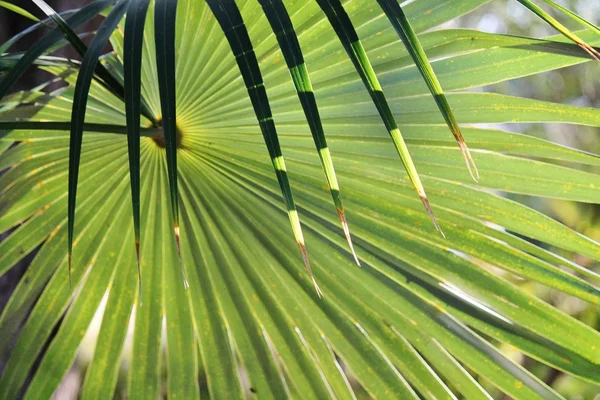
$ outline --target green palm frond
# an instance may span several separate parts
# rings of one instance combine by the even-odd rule
[[[519,282],[529,282],[596,307],[600,306],[599,271],[573,262],[575,254],[600,262],[600,243],[508,197],[505,193],[598,204],[600,157],[534,137],[478,125],[528,122],[600,126],[600,110],[469,89],[585,63],[592,59],[564,35],[536,39],[460,29],[430,29],[481,6],[486,0],[415,0],[399,7],[396,1],[279,1],[120,0],[98,1],[60,17],[61,24],[24,53],[0,54],[0,232],[11,232],[0,244],[0,275],[4,275],[27,254],[37,252],[0,316],[0,331],[7,340],[0,341],[0,356],[10,355],[0,378],[0,398],[50,398],[74,363],[88,353],[80,394],[83,399],[128,398],[360,398],[489,399],[501,393],[516,399],[563,398],[562,394],[503,352],[508,346],[538,362],[593,385],[600,385],[600,333],[531,293]],[[57,47],[76,40],[77,27],[102,12],[106,16],[79,62],[48,55]],[[32,64],[67,85],[50,92],[45,84],[22,92],[8,92]],[[481,176],[475,183],[448,128],[465,136]],[[600,43],[597,31],[586,25],[576,36],[593,47]],[[437,220],[446,237],[434,233],[430,219]],[[406,176],[399,176],[398,155],[406,166]],[[101,55],[108,38],[115,52]],[[423,203],[435,207],[435,218],[423,210]],[[0,48],[6,53],[20,36]],[[115,80],[108,85],[103,70]]]
[[[0,7],[8,10],[18,14],[35,22],[40,22],[39,18],[35,17],[34,15],[20,7],[19,6],[6,1],[0,1]]]
[[[554,18],[531,0],[519,0],[521,3],[550,25],[579,46],[593,58],[600,62],[600,52],[579,37]],[[584,19],[577,16],[571,12],[549,0],[542,0],[574,19],[578,22],[598,33],[599,29]]]
[[[282,1],[275,1],[270,0],[260,2],[276,37],[284,57],[304,111],[323,167],[331,194],[347,241],[357,265],[360,263],[354,249],[340,194],[340,190],[331,155],[323,129],[311,81],[293,25]]]
[[[141,97],[141,78],[139,74],[142,65],[143,37],[146,15],[150,4],[150,0],[136,0],[130,2],[125,27],[123,67],[126,102],[125,101],[127,124],[128,152],[131,187],[134,234],[139,283],[139,292],[141,293],[140,242],[140,154],[140,118],[142,102]]]
[[[597,26],[590,22],[586,20],[577,14],[551,0],[541,0],[570,18],[575,21],[600,35],[600,30]]]
[[[411,181],[434,225],[439,232],[443,234],[431,207],[424,188],[411,156],[381,87],[376,74],[360,41],[352,23],[341,2],[328,0],[319,2],[320,7],[326,15],[339,38],[348,56],[354,65],[373,101],[390,136],[403,163]]]

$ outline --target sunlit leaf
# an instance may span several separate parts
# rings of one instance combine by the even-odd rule
[[[63,31],[52,30],[27,52],[1,55],[4,94],[0,103],[0,231],[7,233],[0,244],[0,275],[4,276],[30,253],[32,260],[0,315],[0,355],[7,360],[0,378],[0,398],[52,398],[70,370],[80,375],[82,399],[225,398],[356,398],[489,399],[499,396],[521,399],[569,397],[561,386],[547,384],[544,374],[549,371],[592,387],[600,385],[600,337],[592,319],[577,319],[536,293],[547,293],[593,315],[599,303],[600,243],[513,199],[545,198],[598,204],[600,156],[510,130],[513,123],[558,123],[600,127],[599,109],[481,91],[481,87],[588,62],[588,55],[563,35],[540,39],[434,27],[483,5],[487,0],[417,0],[403,3],[402,10],[430,63],[482,173],[475,183],[410,50],[401,44],[398,33],[376,2],[345,1],[346,29],[334,29],[342,17],[320,7],[334,2],[214,1],[181,0],[177,2],[134,0],[107,6],[102,26],[95,34],[81,64],[48,53],[66,44]],[[361,71],[386,92],[384,101],[447,238],[436,235],[409,176],[399,169],[398,151]],[[324,160],[314,150],[325,136],[335,162],[335,179],[344,192],[344,210],[352,224],[352,241],[363,267],[359,269],[331,205],[332,173],[323,175]],[[303,217],[291,221],[309,245],[314,275],[325,295],[320,299],[299,257],[297,238],[289,233],[291,188],[293,209]],[[8,94],[20,66],[33,65],[54,76],[37,87]],[[126,97],[119,97],[94,75],[99,62],[123,85]],[[333,32],[353,32],[360,41],[363,57],[347,51],[348,38]],[[577,36],[592,46],[600,42],[597,32],[586,26]],[[285,153],[287,168],[277,181],[273,176],[274,159]],[[68,260],[64,250],[72,238],[72,291],[67,280]],[[98,7],[79,22],[62,14],[72,30],[105,8]],[[72,171],[78,171],[76,204],[67,186]],[[162,127],[140,114],[144,100]],[[303,108],[303,93],[314,94],[314,102]],[[175,216],[180,230],[179,247],[172,231]],[[113,52],[102,54],[109,35]],[[178,264],[185,266],[187,290]],[[133,238],[142,242],[136,255]]]

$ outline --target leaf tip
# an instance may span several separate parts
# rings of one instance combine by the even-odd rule
[[[337,210],[341,223],[344,234],[349,246],[354,259],[357,265],[360,267],[361,265],[354,248],[349,228],[345,214],[343,210],[343,209],[338,208]]]
[[[470,175],[473,180],[478,183],[479,181],[480,175],[477,167],[469,149],[466,144],[462,135],[459,130],[459,135],[457,136],[457,140],[466,165]]]
[[[181,257],[180,235],[180,229],[178,225],[174,223],[174,231],[177,248],[179,262],[182,276],[185,290],[189,288],[189,283],[187,279],[183,264],[182,255]]]
[[[441,235],[445,240],[446,237],[438,222],[436,217],[433,211],[429,201],[426,195],[424,194],[419,194],[420,198],[435,228]]]
[[[600,52],[590,45],[584,42],[579,42],[576,44],[580,47],[587,53],[595,60],[599,62],[600,62]]]
[[[141,274],[140,255],[140,242],[138,238],[136,238],[135,242],[136,256],[138,275],[138,289],[140,297],[140,307],[142,303],[142,278]]]
[[[305,267],[315,288],[317,294],[320,299],[323,298],[323,294],[318,284],[317,283],[312,271],[310,264],[306,247],[303,242],[298,242],[298,246],[299,246],[301,251]]]
[[[72,268],[72,254],[71,249],[69,249],[68,254],[68,274],[69,286],[71,294],[72,295],[73,294],[72,279],[72,272],[71,274]]]

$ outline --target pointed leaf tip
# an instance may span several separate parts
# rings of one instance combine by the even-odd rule
[[[580,47],[594,59],[600,62],[600,52],[588,44],[545,11],[530,0],[517,0],[523,5],[551,26]],[[552,7],[580,23],[597,33],[600,32],[600,30],[594,25],[580,17],[576,14],[550,0],[542,0]]]
[[[346,217],[344,211],[340,209],[337,210],[340,219],[343,230],[345,236],[355,261],[358,266],[361,267],[361,265],[356,253],[353,245],[351,236]]]
[[[302,234],[302,230],[291,189],[280,144],[278,135],[261,71],[250,37],[241,14],[235,1],[207,0],[209,7],[224,33],[229,44],[245,84],[249,96],[274,168],[290,221],[295,239],[301,249],[305,265],[321,298],[322,294],[313,277],[309,264]]]
[[[478,183],[480,177],[478,169],[472,156],[470,151],[465,142],[461,133],[457,140],[458,144],[466,164],[469,173],[471,177],[474,181]]]
[[[439,231],[443,238],[445,239],[446,237],[438,222],[436,217],[432,209],[428,199],[425,195],[420,195],[420,198],[430,218],[434,225],[436,230]]]
[[[68,256],[68,272],[69,286],[71,294],[73,293],[72,286],[72,275],[71,270],[72,272],[72,254],[70,250],[69,249]]]
[[[410,180],[419,196],[424,197],[425,192],[415,165],[385,96],[374,69],[345,9],[339,0],[326,2],[318,0],[318,2],[335,30],[346,51],[347,55],[352,61],[379,112],[380,116],[386,127],[403,162]],[[425,63],[429,68],[425,71],[421,71],[437,102],[451,131],[463,152],[464,157],[472,177],[477,181],[478,173],[476,167],[472,170],[468,161],[475,165],[469,154],[461,134],[459,127],[441,88],[415,35],[407,20],[405,20],[405,28],[412,34],[413,40],[407,42],[407,47],[412,57],[416,59],[418,67]],[[409,40],[395,18],[404,17],[401,9],[396,10],[399,16],[390,15],[389,5],[385,1],[380,0],[380,3],[404,41]],[[428,212],[437,229],[441,232],[429,205],[425,203]]]
[[[477,182],[479,174],[476,166],[467,147],[453,112],[444,93],[443,89],[423,48],[418,38],[402,8],[396,0],[378,0],[378,2],[403,43],[421,74],[436,102],[440,111],[457,142],[461,150],[471,177]]]
[[[353,247],[347,222],[344,215],[342,203],[339,192],[339,186],[330,152],[328,147],[311,81],[296,32],[285,6],[281,0],[259,1],[278,41],[279,46],[286,61],[290,75],[294,84],[318,152],[331,194],[339,216],[344,233],[356,262],[360,266],[359,262]]]
[[[138,275],[138,288],[140,296],[140,306],[142,302],[142,278],[141,274],[140,255],[140,243],[139,239],[136,238],[135,243],[136,252],[136,256]]]
[[[306,247],[303,242],[298,242],[298,245],[301,251],[305,267],[312,281],[318,296],[321,298],[323,297],[323,294],[320,288],[317,283],[312,271],[310,264]]]
[[[174,225],[174,231],[177,248],[178,255],[180,267],[182,275],[185,290],[189,288],[189,283],[184,269],[183,262],[181,254],[180,237],[180,229],[178,225]]]
[[[583,49],[585,51],[595,60],[599,62],[600,62],[600,52],[590,45],[584,42],[577,43],[577,45]]]

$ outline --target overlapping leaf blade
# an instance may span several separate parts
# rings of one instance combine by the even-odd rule
[[[0,82],[0,99],[2,99],[23,74],[35,61],[35,60],[64,37],[61,28],[56,28],[41,40],[35,44],[21,57],[17,63]],[[73,27],[77,27],[81,25],[91,18],[95,16],[105,9],[111,4],[111,0],[100,0],[94,2],[79,10],[74,15],[67,19],[67,23]]]
[[[79,37],[62,17],[61,15],[57,13],[43,0],[31,0],[61,29],[69,41],[73,46],[79,55],[83,57],[87,49],[87,48],[83,42]],[[108,73],[105,69],[103,72]]]
[[[534,3],[532,0],[517,0],[522,4],[566,37],[578,45],[593,58],[600,62],[600,52],[588,44],[545,11]],[[558,8],[557,5],[550,1],[544,0],[546,2],[569,16],[573,17],[573,13],[569,12],[563,7]],[[581,18],[576,17],[577,21],[589,27],[593,28],[596,33],[598,33],[598,28]]]
[[[433,69],[408,19],[399,4],[394,0],[378,0],[378,2],[385,13],[404,44],[424,79],[439,108],[447,124],[455,138],[460,149],[470,174],[475,181],[479,178],[478,170],[462,135],[459,125]]]
[[[228,41],[243,78],[251,100],[280,186],[294,235],[303,257],[304,263],[318,295],[323,295],[315,279],[311,269],[298,213],[292,193],[276,129],[261,72],[247,31],[241,15],[237,6],[233,0],[207,1],[210,6]]]
[[[98,343],[85,379],[84,397],[105,397],[114,394],[119,356],[133,363],[119,389],[134,398],[156,398],[161,391],[169,396],[226,398],[292,396],[354,398],[345,375],[347,371],[374,397],[490,398],[472,374],[516,398],[559,397],[516,363],[503,356],[493,344],[506,343],[550,366],[595,383],[598,364],[597,334],[512,284],[512,273],[597,304],[594,286],[560,270],[565,266],[578,275],[597,283],[597,274],[567,259],[575,252],[599,261],[600,245],[548,217],[490,192],[487,188],[597,203],[598,175],[578,170],[599,165],[598,157],[527,136],[481,128],[463,128],[484,172],[479,187],[470,180],[442,120],[407,52],[390,50],[396,36],[377,7],[362,10],[355,23],[396,115],[448,239],[432,235],[410,182],[397,179],[397,157],[380,117],[343,52],[330,51],[340,46],[315,2],[286,2],[319,98],[320,116],[330,144],[336,151],[336,163],[363,268],[355,268],[335,215],[330,213],[328,190],[301,110],[275,37],[257,1],[239,2],[264,77],[298,201],[302,206],[304,228],[326,297],[318,301],[293,252],[296,245],[286,233],[287,208],[282,205],[252,107],[226,40],[204,2],[180,0],[177,22],[177,121],[186,137],[178,152],[181,208],[182,252],[191,285],[186,292],[173,265],[178,262],[170,224],[169,184],[164,150],[152,139],[157,130],[141,129],[142,216],[141,221],[144,307],[135,307],[135,254],[130,242],[132,233],[125,106],[94,80],[90,87],[86,122],[92,127],[109,125],[105,131],[87,135],[82,148],[80,193],[85,193],[78,205],[78,247],[73,262],[87,267],[72,274],[85,290],[74,294],[72,307],[61,326],[59,320],[71,301],[64,277],[67,221],[64,211],[69,136],[62,121],[69,120],[74,93],[71,87],[42,97],[34,91],[15,95],[1,103],[0,120],[25,118],[0,137],[0,146],[12,146],[0,159],[2,228],[25,222],[0,245],[0,272],[41,244],[41,250],[0,318],[0,330],[10,335],[22,323],[38,294],[43,292],[23,330],[0,386],[14,396],[47,340],[50,346],[28,395],[48,397],[69,368],[100,297],[109,297],[101,328],[105,341]],[[584,54],[575,45],[456,30],[427,33],[420,37],[428,55],[433,51],[444,87],[459,90],[584,62]],[[600,126],[598,111],[506,96],[464,93],[448,95],[461,122],[557,121]],[[427,9],[436,21],[483,2],[416,0],[405,7],[418,30],[428,26]],[[144,90],[154,99],[153,61],[144,63]],[[474,56],[487,60],[484,67],[495,71],[488,76],[470,65]],[[566,250],[559,256],[521,237],[525,237]],[[48,68],[71,84],[76,82],[60,65]],[[117,60],[123,59],[122,31],[115,33]],[[123,340],[131,314],[133,349]],[[15,108],[18,98],[34,102]],[[525,56],[526,66],[510,61]],[[489,271],[490,266],[504,270],[498,275]],[[474,81],[459,77],[464,69]],[[144,45],[144,58],[154,50]],[[107,65],[119,69],[114,57]],[[511,185],[505,175],[517,177]],[[105,216],[117,216],[111,225]]]
[[[140,127],[141,97],[141,79],[139,73],[141,69],[142,59],[143,34],[147,11],[150,4],[149,0],[132,0],[129,5],[125,29],[124,60],[124,72],[125,100],[127,124],[127,129],[129,164],[131,187],[135,245],[139,279],[139,292],[142,293],[141,284],[142,284],[140,264]]]
[[[353,246],[350,233],[341,198],[339,185],[323,128],[310,78],[295,31],[284,4],[280,1],[267,0],[260,2],[281,48],[305,114],[326,176],[329,188],[340,219],[345,236],[357,264],[360,265]]]
[[[339,0],[319,0],[319,5],[329,20],[348,55],[355,67],[369,93],[394,144],[412,183],[434,225],[439,232],[443,234],[431,207],[424,188],[408,149],[400,131],[372,66],[353,26],[344,8]]]
[[[75,214],[78,178],[85,117],[89,91],[97,63],[104,47],[115,28],[126,11],[130,0],[120,0],[111,10],[109,14],[102,24],[84,56],[77,79],[73,101],[71,120],[71,131],[69,151],[69,186],[68,191],[69,195],[68,208],[68,238],[67,245],[68,249],[69,279],[70,279],[74,234]]]
[[[50,17],[46,19],[32,25],[16,34],[1,45],[0,46],[0,54],[4,53],[8,50],[18,41],[25,36],[41,27],[45,27],[48,23],[52,21]],[[80,10],[79,9],[75,9],[73,10],[69,10],[59,13],[64,17],[66,17]]]

